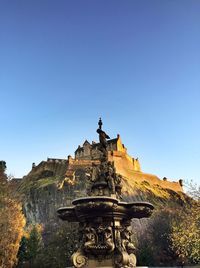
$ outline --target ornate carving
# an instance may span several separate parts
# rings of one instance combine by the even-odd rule
[[[98,127],[97,132],[99,135],[99,139],[100,143],[98,149],[102,152],[103,156],[102,156],[100,165],[92,164],[92,167],[86,169],[86,178],[90,181],[89,186],[87,191],[88,195],[93,196],[109,196],[114,195],[119,198],[121,198],[121,190],[122,186],[121,182],[122,176],[116,173],[116,170],[114,166],[114,162],[108,161],[107,140],[109,137],[102,129],[102,120],[100,119],[98,125],[99,123],[99,129]]]
[[[115,247],[113,239],[113,231],[111,227],[112,226],[101,224],[97,224],[93,226],[88,226],[83,229],[83,251],[87,253],[89,253],[93,255],[103,255],[111,253],[113,251]]]
[[[108,250],[108,254],[109,253],[113,251],[115,247],[113,239],[113,235],[112,228],[110,227],[106,227],[104,230],[104,242]]]
[[[94,228],[90,227],[86,227],[84,231],[85,232],[84,235],[84,241],[85,239],[83,247],[86,252],[87,252],[94,248],[97,243],[97,237],[96,230]]]
[[[131,237],[133,233],[132,230],[129,229],[131,228],[126,226],[123,230],[121,234],[121,238],[122,248],[123,250],[128,252],[129,254],[134,252],[135,248],[135,247],[132,241]]]
[[[129,268],[136,267],[136,257],[133,253],[129,254],[125,251],[123,251],[119,253],[118,252],[115,263],[117,268]]]
[[[133,243],[131,238],[132,234],[132,231],[130,230],[130,226],[128,226],[125,224],[124,223],[125,227],[121,226],[123,227],[114,228],[116,229],[116,246],[117,250],[116,257],[116,267],[121,268],[128,268],[135,267],[136,265],[136,257],[134,253],[133,252],[135,251],[135,247]]]
[[[82,251],[82,250],[79,249],[78,251],[73,254],[71,258],[74,266],[77,268],[79,268],[84,267],[87,263],[88,258],[86,257]]]
[[[86,176],[90,183],[87,191],[89,195],[96,196],[111,195],[115,195],[119,198],[121,198],[121,190],[122,186],[121,184],[122,176],[116,173],[116,170],[114,166],[114,163],[110,161],[105,161],[107,162],[100,162],[102,163],[98,166],[94,164],[93,165],[92,167],[86,170]]]
[[[107,164],[106,169],[106,173],[105,171],[106,177],[106,178],[110,192],[112,193],[110,194],[115,194],[115,180],[114,182],[115,175],[115,171],[111,162],[109,161]]]
[[[86,169],[86,174],[85,172],[86,178],[90,181],[88,182],[94,183],[97,179],[99,177],[100,169],[99,171],[99,166],[94,163],[92,163],[92,167],[90,167]]]

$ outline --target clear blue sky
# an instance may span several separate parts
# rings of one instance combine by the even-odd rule
[[[119,132],[129,153],[134,157],[139,157],[143,171],[172,179],[194,180],[200,184],[200,22],[200,0],[169,0],[155,0],[97,0],[85,1],[53,0],[0,0],[0,120],[1,124],[0,141],[0,158],[7,162],[8,172],[20,177],[30,171],[32,162],[38,163],[48,157],[64,158],[73,153],[78,145],[83,143],[84,139],[97,140],[96,128],[99,116],[103,118],[105,129],[111,137],[115,137]]]

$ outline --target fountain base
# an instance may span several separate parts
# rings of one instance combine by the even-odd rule
[[[136,266],[135,247],[132,241],[131,220],[133,218],[139,218],[148,217],[152,214],[153,207],[150,203],[144,202],[136,202],[130,203],[122,202],[116,198],[105,196],[94,196],[92,197],[87,197],[76,199],[72,202],[73,206],[71,207],[65,207],[58,209],[58,215],[62,220],[66,220],[70,222],[79,222],[79,229],[81,245],[79,249],[72,256],[72,260],[74,267],[79,268],[81,267],[86,268],[102,267],[103,268],[128,268]]]

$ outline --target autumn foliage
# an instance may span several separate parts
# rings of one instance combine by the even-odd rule
[[[9,188],[9,185],[6,179],[5,171],[5,167],[0,166],[0,268],[9,268],[13,267],[13,265],[17,263],[17,255],[21,238],[23,234],[23,228],[25,224],[25,219],[22,213],[20,204],[17,200],[13,198]]]
[[[149,220],[145,230],[139,234],[138,255],[138,265],[167,266],[190,265],[200,264],[200,205],[199,201],[191,200],[190,204],[185,203],[182,207],[175,207],[177,206],[161,208],[154,212],[151,220]]]
[[[172,240],[172,248],[181,259],[183,264],[199,264],[200,262],[200,202],[198,201],[199,202],[194,202],[192,206],[187,209],[185,213],[179,213],[179,217],[173,220],[172,225],[171,242]]]

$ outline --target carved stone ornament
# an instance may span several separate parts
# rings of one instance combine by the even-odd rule
[[[74,253],[71,258],[72,260],[72,264],[73,262],[74,267],[79,268],[86,266],[88,258],[85,256],[81,249],[80,249]]]
[[[114,166],[114,163],[110,161],[106,161],[108,162],[103,162],[98,166],[94,164],[91,168],[87,169],[86,174],[86,176],[90,183],[88,189],[87,188],[88,195],[93,196],[114,196],[114,195],[119,198],[121,198],[121,190],[122,186],[121,183],[122,177],[121,175],[116,173],[116,170]]]
[[[117,265],[114,267],[119,268],[129,268],[136,267],[136,257],[133,253],[129,254],[125,251],[121,251],[123,252],[118,253],[116,259],[115,265]]]
[[[112,224],[102,224],[104,223],[97,224],[97,222],[95,226],[94,223],[91,227],[90,224],[87,224],[86,227],[81,230],[83,234],[82,237],[82,248],[83,252],[88,253],[95,256],[103,255],[111,253],[114,250],[115,246],[113,238],[113,231],[110,225]]]

